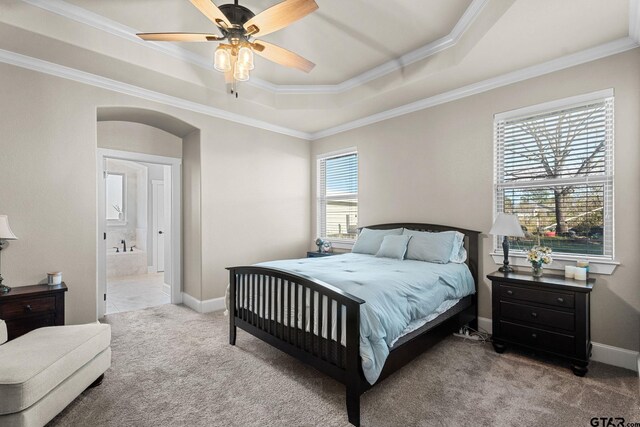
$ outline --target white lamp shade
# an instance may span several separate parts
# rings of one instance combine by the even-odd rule
[[[524,237],[524,232],[523,234],[522,228],[516,215],[502,213],[498,213],[493,225],[489,233],[493,235],[503,236],[518,237]]]
[[[238,52],[238,57],[237,61],[242,64],[246,68],[249,70],[254,70],[254,61],[253,52],[251,48],[245,47],[241,47]]]
[[[0,215],[0,240],[17,240],[17,238],[10,228],[9,226],[8,217],[7,215]]]
[[[231,71],[232,67],[231,59],[231,55],[229,51],[222,47],[218,47],[215,52],[214,57],[214,68],[221,72],[226,72]]]
[[[245,81],[249,80],[250,75],[249,73],[249,69],[244,66],[245,65],[239,62],[236,62],[235,67],[234,74],[234,78],[238,81]]]

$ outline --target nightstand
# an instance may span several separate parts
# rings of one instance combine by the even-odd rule
[[[36,329],[43,327],[64,325],[65,318],[64,295],[68,288],[63,282],[61,285],[37,285],[18,287],[13,287],[10,292],[0,295],[0,318],[6,322],[9,341]]]
[[[507,273],[495,272],[487,276],[492,282],[492,321],[493,331],[492,338],[495,352],[503,353],[506,344],[512,344],[561,357],[570,361],[573,372],[578,376],[584,376],[588,371],[587,367],[591,353],[590,328],[590,294],[596,279],[591,279],[586,282],[566,279],[562,276],[546,275],[540,278],[533,278],[530,274],[520,273]]]
[[[315,251],[308,251],[307,254],[307,258],[314,258],[325,257],[335,255],[335,254],[331,252],[327,253],[327,252],[322,253]]]

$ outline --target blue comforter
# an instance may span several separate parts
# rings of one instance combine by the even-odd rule
[[[360,352],[364,374],[369,383],[374,384],[377,380],[388,356],[391,343],[398,338],[412,321],[426,317],[432,313],[446,300],[457,299],[475,293],[474,281],[466,264],[438,264],[409,260],[397,260],[366,255],[349,253],[330,257],[266,262],[257,265],[285,270],[299,274],[303,274],[328,283],[366,301],[361,307],[360,344]]]

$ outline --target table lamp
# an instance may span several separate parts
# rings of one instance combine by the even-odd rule
[[[17,240],[17,238],[11,230],[9,226],[8,219],[7,215],[0,215],[0,262],[1,260],[1,253],[6,244],[7,240]],[[1,262],[0,264],[0,294],[9,292],[12,289],[2,284],[3,280],[1,273]]]
[[[509,253],[509,244],[508,237],[525,237],[518,219],[517,215],[498,213],[493,225],[489,233],[493,235],[503,236],[503,242],[502,244],[504,257],[503,266],[498,269],[501,272],[507,273],[515,271],[509,265],[508,255]]]

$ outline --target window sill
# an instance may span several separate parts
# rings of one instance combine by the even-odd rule
[[[581,256],[553,255],[552,253],[553,261],[551,264],[543,266],[545,270],[553,270],[564,271],[564,267],[569,265],[574,266],[577,260],[588,260],[590,265],[590,273],[606,275],[611,275],[620,262],[615,260],[605,260],[598,258],[592,258]],[[530,267],[530,265],[525,254],[510,254],[509,259],[510,265],[517,267]],[[502,252],[492,252],[491,255],[496,265],[502,265],[504,257]]]

